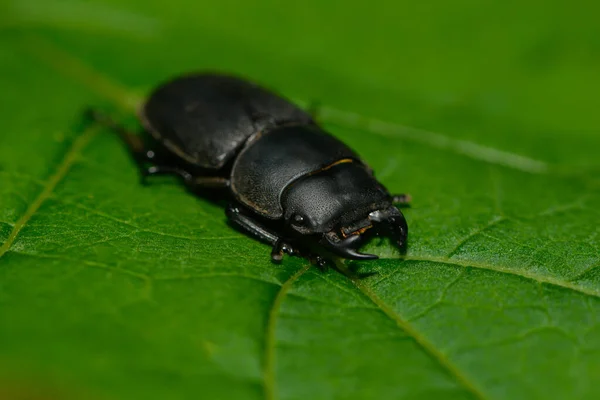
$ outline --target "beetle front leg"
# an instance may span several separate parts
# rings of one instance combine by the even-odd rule
[[[295,250],[275,233],[272,231],[266,228],[246,214],[237,206],[232,204],[226,209],[226,214],[230,221],[243,231],[264,242],[273,246],[271,254],[272,261],[277,263],[281,261],[284,252],[291,255],[298,255],[297,251]]]

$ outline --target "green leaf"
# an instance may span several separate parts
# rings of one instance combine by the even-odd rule
[[[64,398],[351,399],[495,399],[598,398],[600,369],[600,172],[597,100],[600,64],[598,10],[556,2],[473,4],[469,2],[290,2],[280,6],[262,0],[254,2],[15,0],[0,5],[0,113],[3,131],[0,142],[0,397],[50,392]],[[205,69],[225,70],[249,76],[304,104],[318,100],[324,126],[362,154],[392,192],[411,192],[414,202],[406,212],[410,228],[410,248],[404,259],[386,242],[369,244],[381,260],[346,265],[374,275],[361,280],[333,271],[322,273],[298,258],[286,258],[280,266],[270,264],[268,248],[229,228],[220,206],[190,195],[175,180],[165,179],[144,188],[123,144],[107,130],[79,127],[79,112],[87,105],[106,107],[134,125],[133,110],[150,88],[179,72]]]

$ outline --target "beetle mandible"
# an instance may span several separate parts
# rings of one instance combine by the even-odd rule
[[[180,76],[163,84],[153,91],[139,110],[138,116],[146,135],[131,133],[100,112],[91,110],[88,115],[93,119],[114,129],[127,144],[144,177],[160,174],[179,175],[193,192],[222,189],[230,201],[226,214],[231,223],[248,234],[272,246],[271,259],[279,263],[284,253],[308,257],[322,266],[333,256],[357,260],[377,259],[377,255],[360,253],[358,248],[372,235],[388,235],[401,250],[406,244],[408,229],[404,216],[395,205],[407,204],[409,195],[392,195],[375,178],[372,170],[353,150],[321,128],[311,115],[284,98],[252,82],[224,74],[201,73]]]

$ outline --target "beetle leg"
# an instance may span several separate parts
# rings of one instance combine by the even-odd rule
[[[169,166],[153,165],[147,167],[143,164],[150,163],[156,163],[158,158],[155,151],[146,148],[146,146],[141,136],[129,131],[123,126],[116,122],[106,114],[100,111],[93,109],[89,109],[84,112],[86,117],[116,132],[119,136],[128,146],[135,160],[139,165],[142,177],[142,182],[146,185],[148,176],[173,174],[178,175],[183,179],[185,183],[193,189],[200,187],[226,187],[230,184],[227,179],[220,177],[194,177],[188,172],[182,169]]]
[[[229,180],[223,177],[211,176],[203,177],[205,176],[194,176],[185,170],[180,168],[168,166],[153,165],[147,168],[141,168],[143,183],[147,183],[145,179],[149,176],[160,175],[177,175],[181,177],[188,188],[193,191],[209,188],[213,188],[217,189],[221,188],[225,188],[229,186]]]
[[[272,245],[271,258],[274,263],[279,263],[283,257],[283,253],[296,256],[305,257],[315,263],[321,270],[326,271],[328,268],[328,260],[321,256],[315,255],[304,254],[299,250],[294,248],[272,231],[264,227],[242,211],[239,207],[234,204],[230,204],[226,210],[226,214],[230,221],[243,231],[268,244]]]
[[[276,240],[276,241],[272,248],[271,255],[271,260],[276,263],[282,262],[281,261],[283,257],[283,248],[284,244],[282,240],[280,238]]]
[[[277,263],[281,261],[284,253],[291,255],[297,255],[299,254],[292,246],[285,242],[273,232],[252,219],[251,217],[243,213],[242,209],[231,203],[226,210],[226,214],[230,221],[242,230],[260,240],[273,246],[271,253],[272,261]]]
[[[121,139],[128,147],[141,172],[141,179],[143,184],[147,183],[146,178],[152,175],[172,173],[169,167],[165,167],[157,165],[153,165],[146,167],[147,163],[155,164],[157,161],[157,156],[155,151],[148,149],[142,137],[130,131],[125,127],[117,122],[104,112],[94,109],[88,109],[83,113],[86,118],[107,128],[118,134]],[[185,171],[177,171],[176,173],[186,179],[184,175]]]
[[[314,261],[319,269],[323,272],[326,272],[329,268],[328,261],[324,258],[318,255],[316,255],[314,259]]]
[[[147,176],[162,175],[167,175],[172,174],[179,175],[186,183],[191,182],[195,179],[191,174],[184,170],[174,167],[153,165],[147,168],[143,168],[141,169],[144,182],[145,184]]]
[[[107,114],[101,111],[94,109],[88,109],[84,111],[84,116],[88,119],[116,132],[123,141],[127,144],[137,161],[141,159],[144,161],[151,161],[155,155],[153,151],[147,150],[144,142],[141,136],[131,132],[124,126],[118,123]]]
[[[392,196],[392,203],[402,206],[409,206],[411,201],[412,201],[412,197],[408,194],[397,194]]]
[[[201,176],[197,177],[193,177],[190,181],[186,181],[186,183],[190,189],[211,188],[228,188],[230,183],[229,180],[223,177],[215,176],[210,176],[206,177]]]
[[[259,224],[243,212],[240,208],[233,204],[230,204],[226,210],[226,214],[231,222],[244,231],[264,242],[274,246],[276,245],[279,238],[275,233]]]

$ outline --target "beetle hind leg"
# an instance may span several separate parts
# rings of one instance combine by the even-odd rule
[[[84,116],[87,120],[100,125],[111,130],[117,134],[123,142],[127,145],[134,160],[138,165],[140,171],[142,184],[146,184],[148,176],[160,174],[171,173],[166,171],[169,167],[164,167],[157,165],[157,155],[155,151],[148,148],[142,136],[135,133],[117,122],[107,114],[100,110],[89,108],[84,111]],[[178,175],[183,175],[178,171]]]
[[[99,110],[90,108],[84,111],[84,117],[89,121],[94,122],[111,130],[118,134],[125,144],[126,143],[133,155],[136,161],[152,161],[155,157],[155,152],[146,148],[146,146],[141,136],[130,131],[124,126],[118,123],[107,114]]]
[[[151,176],[164,175],[176,175],[182,178],[185,183],[189,188],[194,190],[200,188],[220,188],[227,187],[229,183],[227,179],[220,177],[196,177],[184,169],[162,164],[166,161],[161,159],[155,150],[148,147],[142,136],[130,131],[124,126],[118,123],[107,114],[99,110],[93,109],[87,109],[84,113],[84,117],[90,121],[97,123],[115,132],[129,148],[131,154],[138,166],[143,184],[148,184],[147,178]]]

